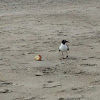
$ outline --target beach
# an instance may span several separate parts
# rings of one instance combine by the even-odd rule
[[[98,0],[1,0],[0,3],[0,100],[99,100],[100,98],[100,1]],[[69,46],[68,57],[67,59],[62,59],[61,51],[59,53],[59,47],[63,39],[69,41],[68,46]],[[36,55],[42,55],[42,61],[35,61],[34,59]]]

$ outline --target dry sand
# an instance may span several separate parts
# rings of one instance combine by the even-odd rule
[[[0,0],[0,100],[100,100],[100,0]],[[70,49],[69,54],[69,58],[65,59],[61,59],[61,55],[58,50],[58,48],[62,39],[66,39],[66,40],[70,41],[69,46]],[[34,57],[38,54],[42,55],[42,61],[34,61]]]

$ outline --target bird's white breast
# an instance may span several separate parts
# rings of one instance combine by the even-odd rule
[[[60,48],[59,46],[59,50],[61,50],[63,52],[67,51],[68,48],[66,44],[65,45],[61,43]]]

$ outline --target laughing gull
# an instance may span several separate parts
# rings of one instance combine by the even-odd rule
[[[62,39],[61,45],[59,47],[59,53],[61,50],[62,54],[64,60],[65,59],[63,53],[64,52],[66,52],[67,56],[66,57],[67,59],[68,55],[67,51],[69,51],[69,48],[67,44],[65,43],[69,43],[69,41],[63,40]]]

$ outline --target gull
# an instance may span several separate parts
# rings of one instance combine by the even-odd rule
[[[63,59],[66,59],[68,56],[67,50],[68,51],[69,51],[69,47],[68,47],[67,43],[69,43],[69,41],[63,40],[62,39],[61,45],[59,47],[59,53],[61,50],[63,58]],[[66,58],[64,58],[63,52],[64,53],[65,51],[67,55]]]

